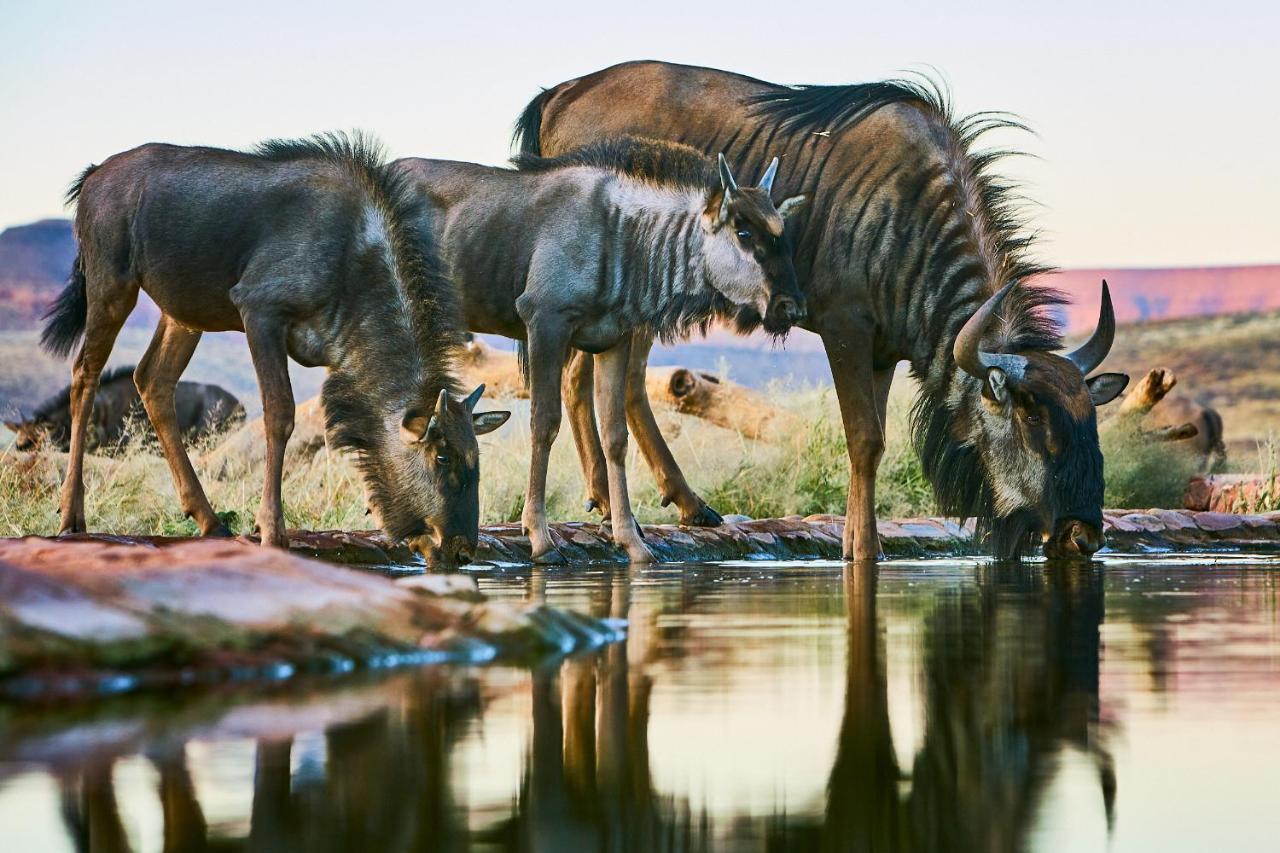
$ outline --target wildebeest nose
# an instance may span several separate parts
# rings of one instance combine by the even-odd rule
[[[458,565],[467,565],[471,563],[474,557],[474,551],[472,546],[464,537],[455,537],[452,541],[453,550],[452,561]]]
[[[777,309],[782,318],[787,322],[793,324],[803,320],[806,314],[804,306],[791,297],[784,296],[779,298],[777,305]]]

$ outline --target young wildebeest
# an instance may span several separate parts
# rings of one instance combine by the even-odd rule
[[[257,520],[264,545],[288,546],[280,493],[285,445],[293,427],[294,407],[286,359],[330,369],[321,394],[331,441],[355,452],[373,511],[389,536],[403,538],[430,558],[466,561],[478,538],[478,435],[497,428],[509,412],[473,413],[482,389],[458,400],[449,364],[461,334],[452,290],[432,252],[429,235],[416,233],[415,196],[386,171],[375,143],[332,133],[307,140],[266,142],[253,153],[148,143],[87,170],[68,195],[77,202],[76,227],[80,250],[70,282],[50,314],[42,343],[52,352],[65,355],[85,335],[73,371],[71,455],[62,495],[62,532],[84,532],[83,458],[90,407],[103,365],[141,287],[164,313],[151,345],[135,372],[135,381],[172,471],[183,508],[205,535],[227,535],[195,475],[175,420],[174,387],[204,331],[244,330],[262,392],[268,448],[263,497]]]
[[[461,295],[467,328],[526,340],[531,393],[533,454],[523,518],[536,559],[557,560],[544,509],[548,456],[561,419],[561,374],[571,346],[594,355],[601,377],[594,390],[602,421],[613,536],[634,561],[652,561],[631,513],[625,479],[627,428],[625,418],[626,370],[633,333],[666,338],[681,335],[732,304],[752,306],[771,330],[782,332],[804,314],[784,233],[783,213],[796,209],[800,200],[789,200],[776,210],[770,196],[777,164],[775,159],[756,188],[739,188],[722,158],[719,165],[688,147],[634,139],[609,140],[554,159],[518,158],[518,170],[418,159],[399,160],[395,164],[433,205],[438,242]]]
[[[530,103],[516,125],[523,152],[553,156],[611,136],[630,134],[682,142],[705,152],[722,152],[737,169],[755,167],[765,151],[779,154],[786,165],[779,192],[808,194],[812,203],[788,230],[795,233],[795,265],[810,309],[804,326],[821,335],[832,369],[851,465],[843,552],[849,559],[877,558],[874,480],[884,446],[885,407],[896,363],[907,359],[922,389],[913,415],[913,439],[940,506],[947,514],[977,518],[1000,557],[1016,556],[1042,535],[1049,554],[1092,554],[1101,544],[1103,474],[1094,409],[1118,395],[1127,379],[1119,374],[1087,375],[1100,365],[1110,346],[1114,325],[1105,289],[1099,326],[1090,342],[1073,353],[1058,355],[1061,338],[1049,312],[1061,298],[1026,281],[1045,269],[1032,260],[1007,185],[990,172],[996,156],[973,148],[982,132],[1015,124],[995,113],[955,119],[944,97],[926,86],[897,81],[841,86],[786,87],[718,70],[656,62],[635,62],[612,67],[547,89]],[[672,495],[686,518],[699,514],[702,501],[688,489],[655,427],[637,442],[659,471],[656,480],[683,488]],[[587,471],[592,498],[603,493],[597,464]],[[634,402],[648,414],[632,422],[655,425],[642,394]],[[584,361],[567,385],[589,382]],[[964,348],[956,340],[971,317],[982,321],[969,325]],[[587,461],[599,459],[598,445],[579,454]],[[738,327],[748,330],[756,319],[743,312]]]
[[[134,380],[134,366],[123,366],[103,373],[92,404],[91,431],[87,438],[87,448],[108,452],[125,448],[134,437],[127,426],[145,413]],[[245,409],[231,393],[216,385],[183,381],[177,383],[174,396],[178,429],[189,442],[226,430],[244,421]],[[69,450],[71,419],[70,398],[71,386],[67,387],[41,404],[28,420],[4,424],[16,434],[14,448],[21,451],[33,450],[46,444],[62,451]]]

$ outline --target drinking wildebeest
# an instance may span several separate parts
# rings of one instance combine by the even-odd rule
[[[975,141],[987,130],[1019,126],[999,113],[954,118],[944,95],[925,85],[899,81],[841,86],[781,86],[722,71],[657,62],[638,62],[616,66],[549,88],[532,100],[516,124],[522,151],[552,156],[611,135],[632,134],[678,141],[707,152],[720,151],[738,168],[755,167],[765,151],[777,152],[788,166],[778,185],[781,194],[806,193],[812,204],[793,223],[796,268],[810,309],[804,326],[822,336],[834,377],[851,465],[844,543],[845,557],[871,560],[879,555],[873,482],[884,447],[885,406],[896,363],[908,359],[922,389],[913,413],[913,440],[942,511],[978,519],[998,557],[1018,556],[1041,535],[1049,555],[1091,554],[1101,545],[1103,479],[1094,408],[1115,398],[1128,379],[1117,373],[1085,378],[1108,354],[1115,323],[1105,285],[1098,327],[1086,345],[1065,356],[1054,353],[1062,341],[1048,310],[1062,302],[1057,293],[1026,281],[1046,268],[1032,260],[1009,186],[990,171],[999,156],[975,150]],[[650,464],[670,466],[655,475],[660,483],[685,483],[657,432],[637,442],[665,452],[649,455]],[[703,502],[685,486],[685,494],[671,494],[687,519]],[[602,497],[598,464],[587,470],[592,499]],[[587,382],[588,365],[581,361],[570,384]],[[741,311],[737,327],[748,331],[758,319]],[[579,451],[588,463],[599,458],[598,449]]]
[[[751,306],[771,329],[782,332],[804,313],[780,213],[770,198],[777,163],[771,164],[757,187],[739,188],[722,157],[719,165],[686,146],[626,138],[605,141],[556,158],[521,157],[516,170],[411,158],[395,164],[435,209],[427,215],[461,297],[467,329],[525,340],[531,393],[533,454],[523,519],[536,559],[557,560],[544,509],[548,458],[561,418],[561,374],[571,347],[594,354],[602,376],[595,390],[603,427],[613,537],[635,562],[653,560],[630,511],[625,478],[627,427],[623,409],[628,358],[633,332],[647,338],[677,336],[706,321],[729,303]],[[799,208],[797,199],[782,204],[783,213]]]
[[[134,367],[130,365],[106,371],[102,376],[92,404],[91,430],[87,438],[87,448],[107,452],[126,448],[135,437],[129,429],[131,423],[140,420],[144,413],[134,379]],[[177,383],[174,395],[178,430],[189,442],[227,430],[245,420],[245,409],[231,393],[216,385],[183,381]],[[16,434],[14,448],[21,451],[33,450],[46,445],[65,452],[69,449],[71,417],[70,400],[71,387],[67,386],[38,406],[29,419],[4,424]]]
[[[288,546],[281,500],[282,463],[295,412],[286,360],[329,368],[322,395],[331,442],[355,452],[371,505],[385,531],[432,558],[468,560],[478,536],[478,435],[499,427],[509,412],[473,413],[482,388],[459,400],[449,361],[462,338],[453,291],[433,253],[429,235],[418,233],[417,197],[385,169],[378,146],[362,136],[331,134],[305,140],[265,142],[252,153],[148,143],[87,169],[68,193],[77,202],[76,227],[80,250],[69,284],[51,311],[42,341],[48,350],[64,356],[84,337],[72,374],[71,455],[61,497],[62,532],[84,532],[83,455],[93,393],[115,337],[143,288],[163,312],[153,341],[134,374],[140,395],[169,463],[183,509],[207,536],[229,534],[208,502],[182,444],[174,409],[174,387],[204,331],[244,330],[262,391],[268,448],[263,497],[257,519],[263,545]]]

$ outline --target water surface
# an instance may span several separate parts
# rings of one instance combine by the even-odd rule
[[[1280,611],[1276,602],[1280,559],[1199,557],[1113,560],[1098,568],[997,567],[971,562],[889,562],[872,574],[828,564],[737,563],[616,569],[507,570],[476,573],[484,592],[630,619],[628,640],[592,654],[528,669],[443,667],[274,686],[135,697],[36,711],[0,707],[0,851],[120,849],[393,850],[1275,850],[1280,838]]]

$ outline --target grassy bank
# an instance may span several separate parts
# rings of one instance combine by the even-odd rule
[[[693,487],[721,512],[766,517],[823,512],[844,513],[848,468],[836,404],[829,389],[793,392],[779,397],[804,416],[806,428],[781,445],[763,444],[697,419],[670,412],[659,412],[660,424]],[[166,464],[154,451],[134,450],[118,457],[90,456],[87,467],[86,509],[92,529],[110,533],[194,534],[194,525],[180,514]],[[287,467],[284,489],[288,525],[316,529],[371,527],[361,485],[352,464],[341,454],[322,451],[308,463]],[[23,454],[0,449],[0,535],[51,534],[58,529],[58,493],[66,456],[52,453]],[[516,413],[509,425],[482,441],[482,522],[489,523],[517,520],[522,510],[529,455],[527,403],[511,401]],[[933,510],[931,497],[906,436],[906,399],[893,401],[890,437],[878,487],[878,510],[885,517],[924,514]],[[557,520],[587,520],[599,517],[584,511],[582,478],[567,426],[554,446],[548,490],[550,516]],[[238,533],[252,531],[262,479],[259,468],[221,481],[197,461],[197,468],[212,503]],[[642,523],[672,522],[677,516],[674,507],[663,508],[654,482],[633,444],[629,468],[636,511]]]

